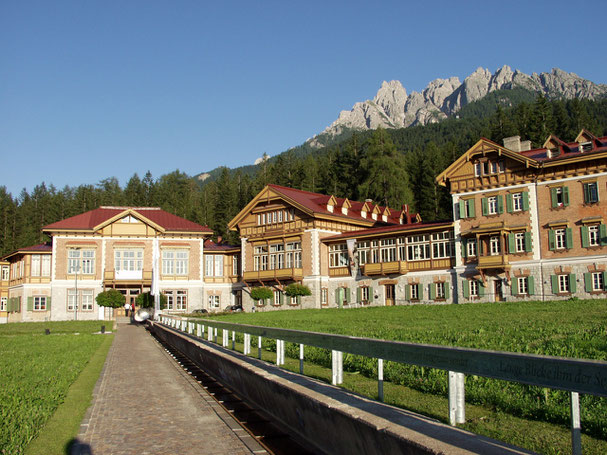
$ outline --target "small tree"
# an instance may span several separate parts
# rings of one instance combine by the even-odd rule
[[[274,294],[272,290],[266,287],[254,287],[256,288],[252,288],[250,294],[252,299],[256,301],[257,304],[260,300],[272,299]]]
[[[96,301],[99,306],[114,308],[118,308],[124,305],[126,299],[124,295],[119,291],[115,289],[111,289],[100,293],[96,296]]]
[[[145,292],[147,293],[142,293],[137,296],[136,301],[137,306],[144,308],[154,308],[155,306],[154,296],[149,292]],[[160,304],[159,308],[162,310],[166,308],[167,301],[167,297],[163,294],[159,294],[159,300]]]
[[[293,283],[284,288],[284,292],[287,296],[291,297],[306,296],[311,296],[311,290],[305,285]]]

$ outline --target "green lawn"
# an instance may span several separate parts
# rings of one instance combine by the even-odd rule
[[[427,305],[349,309],[298,310],[261,313],[238,313],[211,317],[215,319],[248,324],[412,342],[590,359],[607,360],[607,301],[602,300],[586,301],[528,302],[489,304],[469,304],[434,306]],[[564,428],[566,437],[569,424],[569,398],[567,393],[559,391],[472,376],[466,377],[466,400],[469,405],[477,405],[491,412],[492,418],[468,413],[469,418],[466,426],[474,431],[517,444],[517,438],[501,435],[507,428],[503,421],[504,415],[528,421],[547,422]],[[446,403],[442,415],[435,406],[427,404],[433,401],[432,396],[442,399],[447,396],[447,380],[445,371],[386,362],[384,376],[391,386],[405,387],[412,392],[425,394],[424,404],[408,405],[411,398],[400,399],[396,390],[386,392],[386,401],[446,420]],[[607,440],[607,399],[591,396],[581,396],[582,427],[585,433],[599,440]],[[376,378],[376,360],[344,354],[344,368],[356,378]],[[330,367],[330,352],[306,346],[306,360],[324,368]],[[542,444],[531,443],[532,448],[544,452],[559,453],[548,449],[554,441],[551,436]],[[299,347],[286,343],[286,355],[297,359]],[[374,389],[373,385],[356,385],[355,390]],[[266,339],[265,347],[274,350],[274,343]],[[601,444],[599,452],[607,451],[607,446]],[[543,439],[540,434],[535,439]]]
[[[27,444],[35,438],[57,408],[65,399],[71,386],[103,343],[107,343],[108,336],[96,335],[103,323],[98,321],[70,322],[20,323],[0,325],[0,423],[0,454],[23,454]],[[50,329],[51,335],[44,334],[46,328]]]

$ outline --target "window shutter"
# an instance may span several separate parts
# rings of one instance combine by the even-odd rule
[[[9,298],[7,302],[7,312],[9,312],[9,313],[13,311],[12,306],[13,308],[13,298]]]
[[[469,199],[468,201],[467,199],[468,212],[467,214],[469,218],[473,218],[476,216],[475,211],[475,199]]]
[[[481,199],[482,205],[482,214],[485,216],[489,215],[488,214],[488,203],[487,198],[483,198]]]
[[[557,190],[556,188],[550,188],[552,208],[554,208],[558,206],[556,190]]]
[[[568,186],[567,188],[566,186],[562,188],[563,202],[564,207],[569,205],[569,195]]]
[[[462,293],[464,298],[468,299],[470,294],[469,291],[469,282],[467,279],[463,279],[465,280],[462,280]]]
[[[559,291],[558,284],[558,276],[556,275],[551,275],[551,285],[553,294],[557,295]]]
[[[33,297],[31,296],[30,295],[27,299],[27,311],[33,311]]]
[[[518,295],[518,290],[519,280],[523,279],[521,278],[516,278],[516,280],[511,280],[511,295],[514,296]]]
[[[407,301],[411,300],[411,284],[410,286],[409,284],[405,286],[405,297]]]
[[[592,274],[590,273],[584,273],[584,277],[585,289],[586,292],[591,292],[592,290]]]
[[[569,284],[569,288],[571,293],[575,293],[576,291],[576,275],[574,274],[569,274],[568,278]]]
[[[555,234],[554,230],[549,230],[549,250],[554,251],[556,248],[555,238]]]
[[[605,246],[603,245],[607,245],[607,225],[603,224],[602,223],[599,227],[599,235],[600,245]]]
[[[374,297],[373,290],[373,289],[370,285],[369,288],[369,302],[372,302]]]
[[[337,288],[335,291],[335,301],[338,306],[341,306],[342,302],[341,299],[340,288]]]
[[[359,286],[357,289],[357,303],[361,303],[362,299],[362,290]]]
[[[449,282],[445,282],[444,287],[444,291],[445,299],[449,299],[450,297],[450,287]]]
[[[528,279],[528,291],[529,295],[533,295],[535,294],[534,283],[534,278],[533,276],[529,276]]]
[[[584,202],[587,203],[590,201],[590,195],[589,186],[586,182],[583,186]]]
[[[522,195],[522,207],[524,211],[528,211],[529,209],[529,193],[527,192],[523,192]]]
[[[511,233],[509,233],[508,236],[508,241],[509,253],[511,254],[515,253],[515,234]]]
[[[482,255],[483,253],[483,241],[479,238],[477,242],[477,257]]]
[[[299,296],[296,296],[296,299],[297,305],[301,305],[301,300],[302,296],[301,295],[297,295]]]
[[[283,292],[279,292],[279,303],[281,306],[284,302],[284,294]]]
[[[461,248],[461,252],[462,258],[466,258],[467,256],[467,240],[466,238],[462,238],[460,244]]]
[[[607,272],[602,272],[603,282],[604,291],[605,290],[607,290]]]
[[[350,303],[350,288],[346,288],[344,289],[345,293],[345,297],[344,301]]]
[[[434,283],[431,283],[429,286],[429,295],[431,300],[435,300],[436,296],[436,288]]]
[[[458,204],[459,212],[459,218],[462,219],[466,218],[466,203],[464,200],[460,200]]]
[[[589,246],[589,240],[588,227],[586,226],[581,226],[580,231],[581,229],[581,233],[582,247],[584,248],[588,248]]]
[[[566,247],[567,249],[571,249],[573,247],[572,232],[572,228],[566,228]]]
[[[478,283],[478,289],[479,297],[483,297],[485,294],[485,287],[483,282],[479,280]]]
[[[525,232],[525,236],[524,240],[525,246],[525,251],[527,252],[531,252],[532,250],[532,241],[531,232]]]
[[[498,213],[501,214],[504,212],[504,204],[503,197],[502,195],[498,195],[497,197]]]
[[[46,310],[49,311],[50,311],[51,307],[51,297],[49,296],[47,297],[46,298]]]
[[[513,212],[513,200],[512,193],[511,195],[510,193],[506,195],[506,204],[508,214]]]

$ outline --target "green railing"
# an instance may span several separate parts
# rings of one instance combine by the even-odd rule
[[[276,340],[276,365],[284,365],[284,341],[300,344],[300,373],[303,374],[304,347],[311,346],[332,350],[332,382],[335,386],[343,382],[343,352],[378,359],[378,397],[383,402],[383,360],[445,370],[449,372],[449,418],[451,425],[465,422],[465,400],[464,377],[467,374],[562,390],[570,391],[571,409],[572,454],[581,454],[581,443],[579,393],[603,396],[607,396],[607,362],[464,348],[409,343],[284,329],[162,315],[159,320],[164,325],[217,343],[218,330],[222,330],[222,346],[229,347],[231,331],[232,350],[235,345],[235,333],[244,334],[244,355],[251,355],[251,336],[258,336],[258,358],[261,359],[263,337]]]

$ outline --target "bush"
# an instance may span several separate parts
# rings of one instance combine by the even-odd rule
[[[110,290],[99,293],[96,298],[96,301],[98,305],[103,307],[118,308],[124,305],[126,300],[124,295],[119,291],[115,289],[110,289]]]
[[[264,300],[273,298],[274,294],[272,290],[266,287],[254,287],[253,289],[252,287],[250,294],[252,299],[256,301]]]
[[[137,306],[144,308],[154,308],[155,306],[154,296],[149,292],[145,292],[147,293],[142,293],[137,296],[136,301]],[[162,310],[166,308],[167,301],[167,297],[163,294],[159,294],[160,306],[159,308]]]
[[[304,296],[311,296],[311,290],[305,285],[293,283],[294,284],[290,284],[284,288],[284,292],[287,296],[291,297]]]

